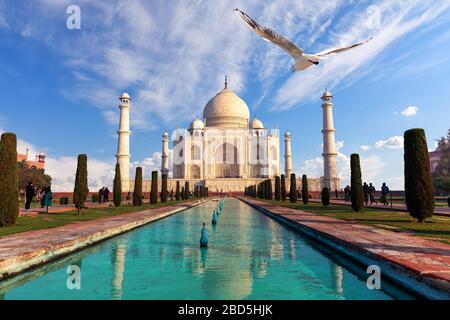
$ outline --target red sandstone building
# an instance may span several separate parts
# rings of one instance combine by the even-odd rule
[[[21,162],[21,161],[25,160],[30,167],[33,166],[34,166],[39,169],[45,169],[45,157],[46,157],[44,153],[40,153],[35,156],[35,160],[29,160],[28,155],[29,151],[27,148],[26,153],[27,154],[22,154],[18,153],[17,156],[17,162]]]

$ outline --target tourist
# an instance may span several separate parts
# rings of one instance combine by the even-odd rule
[[[375,194],[376,190],[372,183],[370,183],[368,189],[370,201],[371,206],[373,203],[377,204],[377,202],[375,198]]]
[[[206,223],[203,223],[202,226],[200,242],[200,247],[207,247],[208,245],[208,237],[207,230],[205,224]]]
[[[41,209],[42,208],[44,208],[45,204],[45,188],[41,188],[38,195],[40,202]]]
[[[344,197],[346,202],[349,201],[350,201],[351,195],[351,190],[349,185],[347,185],[344,189]]]
[[[45,191],[44,200],[44,207],[46,207],[46,211],[48,212],[48,207],[51,206],[52,206],[52,195],[51,188],[49,185],[47,188],[46,186],[44,193]]]
[[[364,202],[367,207],[369,200],[369,187],[365,181],[363,185]]]
[[[101,188],[100,188],[98,192],[99,196],[99,204],[102,204],[103,203],[104,191],[104,187],[103,187]]]
[[[335,190],[335,195],[336,199],[339,199],[337,187]]]
[[[106,187],[105,186],[103,192],[104,202],[107,204],[109,204],[109,194],[110,192],[108,188]]]
[[[384,205],[389,205],[388,201],[387,200],[388,195],[390,192],[390,191],[387,185],[383,182],[381,189],[382,199]]]
[[[25,205],[25,209],[29,211],[30,207],[32,200],[35,195],[35,189],[32,182],[29,182],[25,190],[25,199],[26,197]]]

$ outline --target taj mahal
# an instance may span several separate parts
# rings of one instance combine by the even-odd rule
[[[160,176],[168,174],[168,191],[175,190],[176,181],[183,183],[188,180],[192,189],[197,186],[207,187],[210,192],[243,192],[245,188],[267,179],[274,179],[282,174],[286,176],[286,187],[289,188],[290,178],[293,168],[292,164],[291,135],[289,131],[281,135],[278,129],[269,129],[257,118],[251,119],[249,108],[245,101],[229,88],[227,78],[225,78],[225,86],[203,107],[203,117],[194,119],[187,129],[176,127],[170,136],[166,131],[162,136],[162,148]],[[309,191],[320,191],[327,185],[331,190],[340,189],[340,180],[336,172],[336,153],[332,107],[332,94],[327,89],[322,96],[323,122],[323,146],[324,176],[319,178],[308,177]],[[133,191],[134,180],[130,178],[130,119],[131,99],[128,93],[123,93],[119,99],[120,119],[118,134],[118,147],[116,157],[121,169],[122,187],[123,192]],[[284,142],[284,167],[282,172],[281,165],[281,136]],[[150,192],[151,180],[143,180],[143,192]],[[297,188],[301,188],[301,174],[297,178]],[[170,140],[172,144],[172,153],[168,152]],[[160,185],[162,179],[158,179]]]

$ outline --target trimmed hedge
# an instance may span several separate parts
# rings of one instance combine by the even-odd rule
[[[17,139],[15,134],[11,133],[5,133],[1,135],[0,146],[0,227],[14,225],[16,222],[19,212],[19,183],[18,176],[17,153]]]
[[[309,200],[309,190],[307,177],[308,176],[304,175],[302,177],[302,200],[305,205],[308,204]]]
[[[281,200],[284,201],[285,201],[287,197],[286,184],[285,176],[283,173],[281,176]]]
[[[322,191],[321,196],[322,205],[326,207],[330,204],[330,191],[328,187],[324,187]]]
[[[113,202],[115,206],[116,207],[120,207],[122,199],[122,193],[121,174],[120,167],[119,163],[116,163],[115,174],[113,185]]]
[[[435,205],[434,194],[434,190],[430,168],[428,148],[424,129],[408,129],[404,134],[404,166],[405,188],[405,199],[406,205],[411,216],[417,219],[421,224],[427,218],[433,216]]]
[[[157,203],[158,195],[158,171],[152,171],[151,180],[151,189],[150,202],[151,204],[155,204]]]
[[[142,198],[142,169],[141,167],[137,167],[136,170],[135,179],[135,183],[133,195],[133,206],[142,206],[143,203]]]
[[[291,176],[290,193],[290,201],[291,203],[295,203],[297,200],[297,196],[296,181],[296,177],[294,173],[292,173]]]
[[[73,202],[78,211],[79,215],[87,199],[88,193],[89,193],[88,184],[87,160],[87,154],[80,154],[78,157],[77,167],[73,197]]]
[[[361,173],[360,162],[359,154],[352,154],[350,159],[351,163],[350,165],[351,169],[351,199],[353,211],[357,212],[361,212],[362,208],[363,208],[364,202],[363,190]]]

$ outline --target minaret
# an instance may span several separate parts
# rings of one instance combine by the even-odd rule
[[[289,179],[292,172],[292,163],[291,144],[291,135],[289,131],[287,131],[284,136],[285,146],[285,175],[286,179]]]
[[[324,185],[333,190],[339,187],[337,185],[336,159],[337,153],[335,147],[335,135],[334,137],[335,130],[333,120],[332,106],[333,108],[332,97],[333,99],[331,92],[327,89],[324,93],[321,99],[323,100],[322,109],[323,107],[323,154],[322,154],[324,161]]]
[[[169,136],[167,132],[164,132],[162,136],[162,152],[161,159],[162,157],[161,168],[161,176],[164,174],[168,174],[169,172],[168,156],[169,148]]]
[[[118,134],[118,145],[116,157],[118,162],[120,166],[122,185],[123,191],[129,191],[129,180],[130,158],[130,118],[129,114],[130,110],[130,103],[131,99],[127,92],[124,92],[119,99],[120,101],[119,109],[120,107],[120,118]]]

